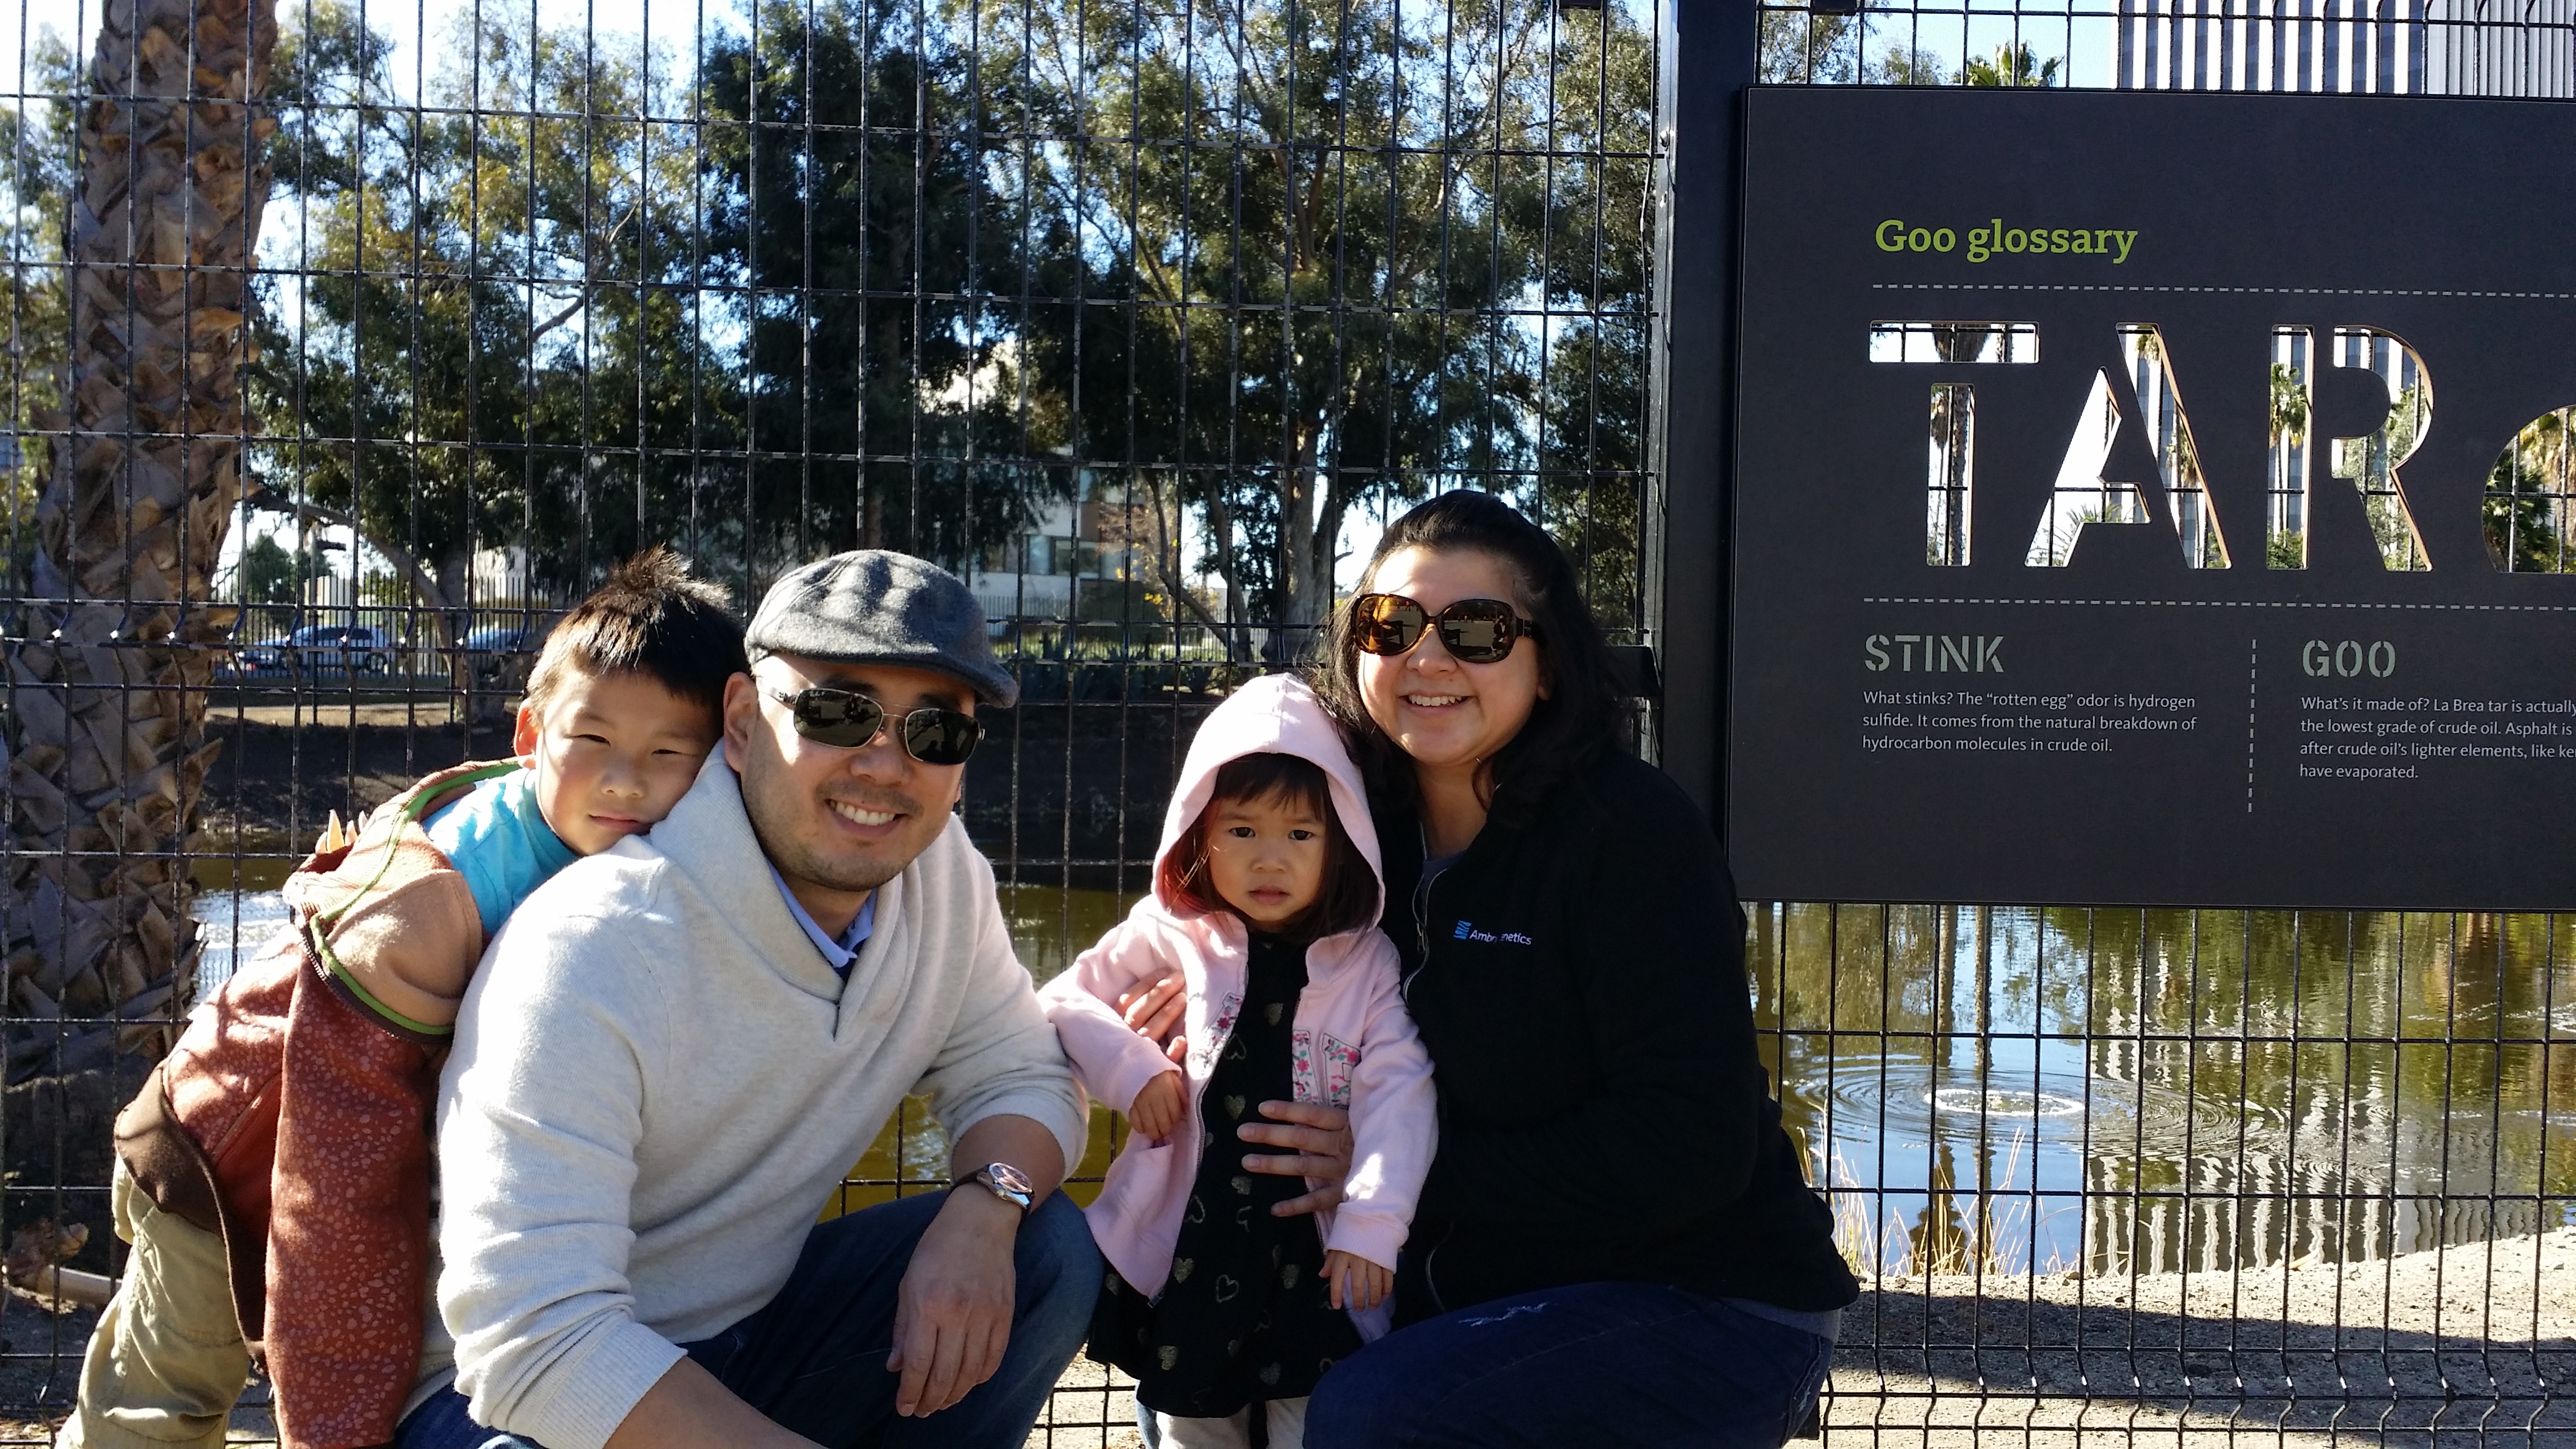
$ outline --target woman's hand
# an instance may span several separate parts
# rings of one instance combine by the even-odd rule
[[[1139,984],[1117,997],[1116,1005],[1128,1027],[1160,1047],[1167,1058],[1178,1063],[1187,1055],[1187,1036],[1179,1030],[1186,1010],[1186,984],[1183,974],[1175,972],[1156,980]]]
[[[1375,1308],[1392,1293],[1392,1269],[1347,1252],[1331,1249],[1325,1256],[1321,1270],[1328,1284],[1329,1300],[1333,1308],[1365,1311]]]
[[[1354,1149],[1347,1110],[1315,1103],[1264,1101],[1258,1109],[1271,1123],[1247,1123],[1237,1130],[1244,1142],[1287,1149],[1287,1155],[1247,1155],[1243,1160],[1247,1170],[1264,1174],[1300,1176],[1321,1181],[1324,1185],[1300,1197],[1273,1205],[1272,1214],[1283,1217],[1316,1213],[1340,1204]]]
[[[1157,1146],[1167,1143],[1180,1124],[1185,1104],[1181,1072],[1166,1070],[1158,1073],[1137,1095],[1127,1112],[1131,1129]]]

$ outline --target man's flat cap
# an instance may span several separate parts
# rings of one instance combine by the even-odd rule
[[[777,652],[826,661],[891,665],[941,671],[970,684],[983,704],[1006,708],[1016,703],[1017,683],[993,656],[982,606],[959,578],[919,558],[887,550],[857,550],[806,565],[780,578],[766,594],[746,632],[745,646],[753,662]]]

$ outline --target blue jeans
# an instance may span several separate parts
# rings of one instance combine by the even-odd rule
[[[1803,1424],[1827,1373],[1832,1346],[1824,1339],[1678,1288],[1655,1284],[1593,1282],[1495,1300],[1402,1328],[1335,1366],[1321,1381],[1310,1403],[1305,1443],[1311,1449],[1776,1449]]]
[[[814,1227],[786,1285],[766,1307],[713,1337],[680,1346],[735,1394],[777,1423],[827,1446],[1020,1446],[1082,1340],[1102,1282],[1101,1262],[1080,1209],[1059,1192],[1038,1207],[1020,1229],[1015,1257],[1017,1304],[1009,1342],[999,1371],[954,1406],[924,1418],[899,1418],[893,1410],[898,1375],[887,1371],[898,1288],[918,1240],[945,1200],[944,1193],[906,1198]],[[534,1441],[474,1424],[465,1397],[451,1386],[407,1416],[396,1436],[397,1449],[544,1449]]]

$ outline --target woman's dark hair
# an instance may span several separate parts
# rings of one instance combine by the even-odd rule
[[[1538,626],[1538,638],[1515,646],[1539,648],[1547,690],[1518,734],[1491,759],[1491,815],[1509,827],[1526,824],[1537,804],[1588,757],[1624,738],[1631,714],[1624,681],[1570,559],[1550,536],[1511,506],[1484,491],[1462,490],[1439,494],[1402,515],[1387,528],[1360,576],[1365,590],[1389,556],[1415,546],[1435,553],[1476,552],[1498,562],[1515,583],[1515,605]],[[1358,645],[1351,608],[1346,604],[1334,610],[1326,651],[1312,683],[1341,727],[1373,791],[1410,798],[1416,788],[1412,763],[1367,713],[1358,685]]]
[[[1306,807],[1326,821],[1326,849],[1320,892],[1308,909],[1278,929],[1279,934],[1298,940],[1312,940],[1373,924],[1378,917],[1379,885],[1376,875],[1345,830],[1331,803],[1325,772],[1313,762],[1293,755],[1264,751],[1227,760],[1215,774],[1208,803],[1158,864],[1159,883],[1167,900],[1182,909],[1202,914],[1233,910],[1216,894],[1207,872],[1209,820],[1220,803],[1274,800]]]

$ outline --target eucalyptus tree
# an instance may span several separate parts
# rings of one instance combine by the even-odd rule
[[[1034,315],[1071,294],[1069,218],[1032,203],[1004,134],[1028,107],[1012,77],[978,75],[975,41],[904,0],[773,0],[709,50],[701,74],[707,173],[706,278],[723,289],[743,369],[736,505],[776,563],[850,546],[894,546],[960,566],[1009,537],[1032,517],[1035,502],[1073,488],[1060,395],[1029,378],[1028,334],[1066,324]]]
[[[287,118],[278,164],[295,206],[293,232],[280,243],[297,266],[278,278],[261,322],[268,345],[255,384],[268,431],[265,501],[328,521],[349,521],[405,573],[443,631],[460,624],[474,551],[507,543],[527,549],[542,580],[568,589],[651,534],[684,531],[705,393],[727,389],[694,318],[691,153],[654,114],[652,57],[638,46],[460,17],[443,65],[424,76],[425,106],[398,94],[387,68],[393,45],[340,3],[321,3],[286,49],[279,90]]]
[[[1375,0],[1325,7],[1279,0],[1203,5],[1024,7],[989,0],[976,15],[988,72],[1028,91],[1031,182],[1076,223],[1084,305],[1057,313],[1078,325],[1029,336],[1031,365],[1064,390],[1077,454],[1198,507],[1230,599],[1301,631],[1329,607],[1337,543],[1354,510],[1462,481],[1509,492],[1593,469],[1601,447],[1632,450],[1639,421],[1644,333],[1602,313],[1642,316],[1653,52],[1625,7],[1560,20],[1549,8],[1466,1],[1428,12]],[[1605,136],[1634,159],[1586,158]]]

